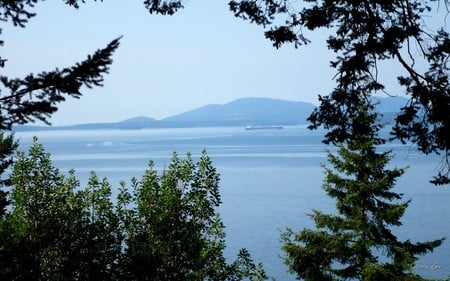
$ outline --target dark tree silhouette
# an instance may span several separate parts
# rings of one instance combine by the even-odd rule
[[[266,27],[265,35],[277,48],[286,43],[293,43],[296,47],[310,42],[302,31],[329,28],[330,34],[327,43],[328,48],[337,54],[331,64],[336,70],[336,87],[328,96],[319,96],[320,105],[309,118],[311,130],[322,126],[328,130],[324,143],[338,143],[346,140],[357,132],[352,131],[351,120],[348,114],[366,102],[366,98],[377,91],[383,91],[386,87],[378,80],[378,65],[380,61],[394,59],[405,71],[405,75],[397,77],[399,83],[409,97],[409,101],[398,113],[392,131],[392,137],[403,142],[411,141],[417,144],[420,151],[426,154],[433,153],[440,153],[444,155],[441,170],[432,182],[436,184],[449,184],[450,128],[450,94],[449,71],[450,40],[449,33],[443,28],[433,31],[425,24],[424,19],[429,12],[448,8],[449,1],[411,1],[405,0],[383,1],[374,0],[354,1],[300,1],[294,4],[289,1],[264,0],[265,1],[243,0],[230,2],[230,8],[236,16]],[[429,68],[422,72],[416,60],[423,60]],[[448,13],[448,9],[440,12],[444,16]],[[285,19],[283,24],[277,25],[281,18]]]
[[[120,37],[112,41],[105,47],[88,56],[85,60],[70,67],[48,71],[44,71],[38,74],[30,74],[23,78],[10,78],[0,74],[0,128],[2,132],[10,130],[14,124],[23,124],[39,120],[49,124],[48,119],[57,109],[57,104],[64,101],[68,97],[78,98],[82,96],[81,89],[82,85],[88,88],[96,86],[102,86],[103,76],[108,73],[112,60],[112,54],[118,48]],[[0,0],[0,20],[7,23],[11,23],[15,26],[23,28],[30,18],[36,15],[30,11],[39,0]],[[0,175],[4,172],[12,162],[11,157],[17,147],[17,143],[13,141],[13,136],[1,133],[0,138]],[[4,208],[7,204],[4,190],[0,190],[0,215],[4,214]],[[8,59],[0,57],[0,67],[4,67]],[[78,2],[67,0],[67,4],[78,7]],[[7,185],[8,179],[0,181],[0,187]],[[5,42],[0,41],[1,46]]]
[[[378,66],[380,61],[394,59],[404,70],[405,74],[396,78],[410,99],[399,111],[392,130],[392,139],[397,139],[404,143],[411,141],[418,145],[418,149],[425,154],[434,153],[443,154],[442,167],[432,181],[436,184],[450,184],[450,114],[450,94],[449,71],[450,40],[449,33],[443,28],[433,30],[425,24],[424,20],[431,11],[440,12],[443,21],[448,12],[450,1],[446,0],[425,1],[421,0],[400,0],[388,1],[374,0],[352,1],[348,0],[328,1],[243,0],[231,0],[228,5],[235,16],[262,26],[266,29],[265,36],[277,48],[287,43],[292,43],[297,47],[310,42],[303,31],[327,28],[331,33],[326,43],[329,49],[336,53],[336,59],[331,62],[332,67],[336,68],[336,88],[328,95],[319,95],[320,106],[309,117],[311,130],[322,126],[328,130],[324,142],[337,144],[351,137],[355,132],[351,131],[349,112],[356,110],[370,96],[377,91],[385,91],[385,87],[378,78]],[[184,6],[182,0],[166,1],[153,0],[145,2],[151,13],[172,14]],[[419,67],[418,60],[424,61],[428,68],[423,70]]]
[[[103,79],[103,75],[108,73],[109,66],[112,62],[112,55],[114,51],[119,45],[119,38],[109,43],[104,49],[99,50],[82,62],[75,65],[61,70],[57,69],[49,72],[43,72],[36,75],[30,74],[22,79],[18,78],[12,79],[4,76],[0,76],[0,80],[3,87],[0,99],[0,108],[1,112],[0,121],[0,129],[11,129],[13,124],[21,124],[32,122],[37,119],[42,121],[48,123],[47,119],[53,113],[57,111],[56,104],[63,101],[68,97],[79,98],[82,94],[79,89],[83,86],[90,88],[94,86],[102,86]]]
[[[408,103],[400,109],[391,133],[393,138],[403,142],[410,141],[418,145],[419,150],[425,154],[434,153],[443,154],[442,168],[432,182],[436,184],[446,184],[450,182],[450,133],[450,93],[448,58],[450,54],[450,35],[444,28],[433,30],[425,25],[424,19],[432,11],[439,11],[443,18],[447,14],[450,2],[446,0],[424,1],[397,0],[393,1],[366,0],[362,1],[304,1],[292,2],[284,0],[231,0],[228,5],[235,16],[266,27],[265,36],[278,48],[286,43],[292,43],[296,47],[310,42],[303,32],[304,29],[311,30],[328,27],[330,34],[327,43],[328,48],[336,53],[336,59],[331,62],[332,67],[336,68],[336,88],[328,95],[319,95],[320,106],[309,117],[311,130],[322,126],[328,130],[324,143],[337,143],[346,139],[354,133],[350,129],[348,114],[364,102],[367,96],[371,96],[375,91],[384,91],[385,87],[378,79],[378,65],[381,60],[395,59],[405,71],[405,75],[397,77],[399,83],[409,97]],[[0,20],[11,21],[14,25],[24,27],[27,21],[36,14],[30,11],[39,0],[20,0],[12,1],[2,0],[0,4]],[[144,6],[152,14],[171,15],[184,7],[182,0],[144,0]],[[36,109],[34,115],[29,112],[30,108],[29,104],[18,110],[22,114],[13,113],[14,118],[8,122],[28,122],[26,115],[41,118],[38,112],[42,111],[45,117],[56,109],[45,104],[35,102],[32,106]],[[66,4],[77,8],[85,0],[64,0]],[[416,62],[420,59],[428,65],[428,69],[422,71]],[[51,102],[63,101],[58,97],[54,97]],[[1,66],[6,60],[0,57]]]

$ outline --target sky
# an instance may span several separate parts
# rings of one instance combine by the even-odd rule
[[[2,39],[6,42],[1,52],[8,61],[3,73],[11,78],[23,77],[27,74],[71,66],[119,36],[123,36],[120,47],[114,55],[110,73],[105,78],[104,87],[83,90],[84,95],[79,99],[69,99],[59,105],[59,110],[49,121],[54,125],[64,125],[101,122],[115,122],[138,116],[144,116],[161,119],[209,104],[224,104],[243,97],[265,97],[296,101],[303,101],[317,104],[317,96],[328,94],[333,88],[334,70],[328,66],[334,55],[325,47],[326,31],[320,31],[305,34],[313,43],[296,49],[289,44],[277,50],[265,37],[263,28],[234,17],[227,7],[228,0],[185,1],[185,8],[172,16],[150,15],[140,0],[107,0],[103,2],[90,1],[77,9],[64,5],[63,1],[46,1],[38,3],[34,10],[37,14],[23,29],[6,25],[2,27]],[[388,67],[384,75],[390,76]]]
[[[59,105],[59,110],[50,120],[53,125],[63,125],[98,122],[114,122],[137,116],[145,116],[160,119],[194,109],[207,104],[224,104],[243,97],[265,97],[316,103],[318,94],[325,94],[333,88],[332,71],[328,66],[332,55],[327,51],[322,37],[313,44],[296,49],[289,45],[277,50],[264,36],[262,28],[234,17],[228,9],[227,1],[187,1],[184,9],[172,16],[150,15],[140,1],[107,0],[103,2],[88,2],[77,9],[64,5],[63,1],[47,1],[37,4],[34,10],[37,14],[23,29],[8,24],[3,27],[2,38],[5,42],[2,52],[2,57],[9,59],[3,73],[11,78],[23,77],[27,74],[71,66],[119,36],[123,36],[120,47],[113,56],[114,61],[102,88],[84,89],[82,99],[69,99]],[[310,34],[316,37],[320,34]]]

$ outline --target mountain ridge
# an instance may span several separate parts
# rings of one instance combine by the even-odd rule
[[[196,109],[162,119],[162,121],[171,122],[193,122],[201,124],[216,123],[214,122],[241,125],[251,124],[258,125],[272,125],[276,124],[285,125],[305,124],[308,117],[315,107],[313,104],[309,103],[266,98],[241,98],[222,105],[213,104],[204,106]]]
[[[269,125],[278,125],[282,126],[307,124],[307,119],[316,106],[311,103],[299,101],[293,101],[271,98],[261,98],[247,97],[234,100],[228,103],[222,104],[208,104],[195,109],[161,119],[157,120],[151,117],[141,116],[134,117],[117,122],[91,123],[71,125],[69,126],[46,126],[26,125],[14,126],[13,131],[52,130],[78,130],[101,129],[135,129],[162,128],[224,126]],[[399,97],[390,97],[382,98],[376,97],[375,100],[380,103],[379,109],[384,114],[392,119],[394,109],[406,104],[407,99]]]

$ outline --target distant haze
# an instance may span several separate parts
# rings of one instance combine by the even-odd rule
[[[214,104],[206,105],[199,108],[159,120],[146,116],[139,116],[131,117],[120,122],[106,123],[91,123],[74,125],[61,127],[27,126],[22,126],[16,127],[16,130],[53,129],[131,129],[154,128],[181,127],[219,126],[274,125],[291,125],[308,124],[307,119],[314,109],[315,105],[305,102],[300,102],[266,98],[242,98],[222,105]],[[387,118],[392,118],[399,109],[406,104],[407,99],[398,97],[392,98],[375,98],[379,103],[379,109]]]

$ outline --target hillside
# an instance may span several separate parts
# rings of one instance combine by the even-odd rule
[[[163,119],[163,121],[176,123],[214,125],[212,124],[227,125],[244,125],[248,124],[261,125],[286,125],[305,124],[308,117],[315,107],[314,104],[265,98],[242,98],[223,105],[207,105],[194,110],[183,113]]]
[[[48,130],[72,130],[77,129],[81,130],[98,129],[134,129],[157,128],[191,127],[210,126],[236,126],[257,125],[288,125],[307,124],[307,118],[315,108],[314,104],[308,103],[266,98],[242,98],[223,105],[215,104],[208,105],[189,111],[159,120],[148,117],[136,117],[118,122],[82,124],[61,127],[37,126],[26,125],[13,127],[15,131]],[[376,97],[375,100],[380,103],[379,110],[384,116],[385,121],[391,121],[400,107],[406,105],[407,99],[399,97]]]

